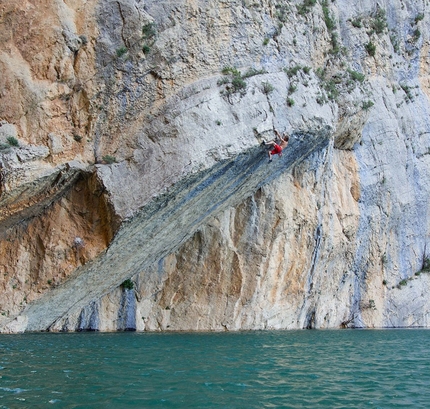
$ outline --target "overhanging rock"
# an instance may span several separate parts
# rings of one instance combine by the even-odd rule
[[[265,184],[271,182],[281,174],[289,170],[309,156],[325,148],[329,142],[329,132],[325,131],[320,133],[294,134],[288,147],[282,157],[276,158],[268,164],[267,147],[256,147],[244,152],[229,160],[221,161],[210,169],[195,174],[179,182],[168,191],[148,204],[134,217],[123,224],[107,250],[97,258],[78,269],[68,280],[26,308],[19,317],[26,317],[22,322],[27,325],[21,330],[30,331],[48,330],[59,320],[78,311],[116,287],[123,281],[175,250],[183,243],[210,217],[230,206],[236,205]],[[1,329],[6,332],[10,322]]]

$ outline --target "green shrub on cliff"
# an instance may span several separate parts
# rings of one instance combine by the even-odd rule
[[[7,142],[9,145],[10,146],[15,147],[19,147],[19,143],[17,139],[16,138],[12,136],[8,136],[7,138]]]
[[[225,88],[221,92],[222,95],[226,95],[227,97],[233,94],[238,93],[243,96],[246,92],[246,87],[247,85],[239,70],[233,67],[223,67],[222,73],[225,77],[219,80],[218,83],[219,86],[226,85]]]
[[[116,50],[116,54],[118,58],[120,58],[125,54],[127,53],[128,49],[125,47],[123,46],[121,47]]]
[[[371,27],[376,34],[382,34],[387,27],[386,17],[385,12],[386,11],[382,9],[378,9],[376,13],[373,16],[373,18],[371,22]]]
[[[297,11],[299,15],[304,15],[309,13],[312,7],[316,4],[316,0],[304,0],[302,4],[297,5]]]
[[[375,56],[376,52],[376,45],[370,41],[365,45],[366,52],[367,51],[369,55],[370,56]]]
[[[358,82],[363,83],[365,79],[365,75],[356,71],[349,69],[347,71],[349,74],[351,79]]]
[[[106,155],[102,157],[103,161],[107,164],[111,164],[116,163],[116,158],[114,156],[108,155]]]
[[[132,280],[130,279],[128,279],[124,281],[121,285],[122,288],[125,289],[132,290],[134,288],[134,284]]]

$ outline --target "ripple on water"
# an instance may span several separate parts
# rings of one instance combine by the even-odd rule
[[[2,375],[0,379],[1,403],[5,407],[17,407],[17,398],[24,399],[28,407],[41,407],[48,403],[66,408],[112,408],[125,407],[148,408],[262,408],[391,408],[402,407],[429,408],[430,361],[427,355],[430,331],[416,331],[291,331],[214,334],[29,334],[6,337],[0,335],[0,344],[5,346],[1,355]]]

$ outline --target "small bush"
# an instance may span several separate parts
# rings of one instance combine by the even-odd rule
[[[128,279],[124,281],[121,285],[122,288],[125,289],[132,290],[134,288],[134,284],[132,280],[130,279]]]
[[[102,156],[104,157],[102,158],[105,163],[110,164],[116,163],[116,158],[114,156],[108,155],[104,155],[106,156]]]
[[[420,21],[424,19],[424,15],[425,14],[422,13],[418,14],[415,18],[415,24],[416,24]]]
[[[355,19],[351,21],[352,26],[356,28],[361,28],[362,26],[361,18],[358,17],[356,18]]]
[[[264,37],[263,44],[264,46],[268,45],[268,44],[270,40],[270,39],[266,37],[265,39]]]
[[[234,76],[239,76],[241,75],[240,71],[233,67],[227,66],[225,66],[221,71],[223,75],[228,75],[230,74]]]
[[[274,89],[273,85],[268,82],[263,82],[262,85],[262,89],[263,93],[267,95],[274,91]]]
[[[339,94],[339,92],[336,86],[336,83],[334,79],[331,79],[325,83],[324,88],[325,89],[327,93],[327,97],[331,100],[335,100],[338,98]]]
[[[424,259],[422,267],[421,272],[430,272],[430,258],[427,257],[425,258]]]
[[[281,21],[279,22],[285,23],[288,21],[288,17],[289,7],[284,5],[280,5],[278,3],[275,7],[277,10],[275,14],[278,19]]]
[[[246,89],[246,83],[241,77],[237,77],[235,76],[232,80],[231,82],[233,89],[234,92],[238,92],[242,91]]]
[[[375,14],[372,22],[371,25],[372,28],[377,35],[382,34],[385,29],[387,26],[385,11],[381,9],[379,9]]]
[[[323,1],[322,6],[324,18],[325,23],[328,30],[328,31],[332,31],[335,30],[336,26],[336,24],[334,20],[331,15],[328,5],[327,1]]]
[[[292,98],[287,98],[287,105],[290,107],[294,106],[295,102]]]
[[[324,80],[326,75],[326,69],[324,68],[318,67],[320,68],[317,68],[315,72],[317,76],[320,80]]]
[[[316,0],[304,0],[302,4],[298,5],[297,6],[297,11],[299,15],[304,15],[309,13],[312,7],[316,4]]]
[[[288,94],[290,94],[294,93],[297,89],[297,87],[291,84],[290,83],[288,90]]]
[[[147,23],[149,24],[145,24],[142,28],[142,35],[144,39],[148,39],[154,37],[156,34],[156,28],[154,23]]]
[[[414,100],[414,98],[412,92],[412,88],[405,84],[400,84],[401,87],[405,93],[406,94],[405,99],[406,97],[406,102],[413,102]]]
[[[302,69],[302,67],[300,65],[296,65],[296,66],[286,69],[285,67],[284,71],[287,75],[290,78],[296,75],[297,75],[298,71]]]
[[[74,135],[73,133],[73,139],[77,142],[81,142],[82,140],[82,136],[79,136],[81,135],[75,133]]]
[[[19,147],[19,143],[17,139],[13,136],[8,136],[7,139],[6,138],[8,144],[13,147]]]
[[[151,50],[150,46],[149,46],[146,44],[145,43],[142,47],[142,51],[145,55],[149,54]]]
[[[352,80],[357,81],[361,83],[365,80],[365,75],[356,71],[355,71],[348,69],[348,73],[349,73]]]
[[[246,87],[247,85],[242,76],[239,70],[235,68],[226,66],[222,70],[222,72],[226,77],[218,81],[218,85],[227,85],[225,90],[221,91],[221,94],[226,95],[230,95],[237,92],[243,95],[246,93]]]
[[[116,54],[118,58],[120,58],[125,54],[126,54],[128,50],[125,46],[121,47],[116,50]]]
[[[374,57],[376,52],[376,46],[372,42],[368,42],[365,46],[366,51],[367,51],[370,56]]]
[[[250,68],[246,73],[242,75],[242,79],[250,78],[250,77],[262,74],[265,74],[267,71],[263,69],[262,70],[258,70],[253,68]]]
[[[421,33],[419,29],[415,29],[412,36],[412,40],[413,42],[417,42],[419,39],[421,35]]]
[[[394,52],[398,54],[400,50],[400,45],[397,36],[395,34],[391,34],[393,35],[390,35],[390,40],[392,44],[394,51]]]
[[[362,105],[362,109],[365,110],[367,110],[371,108],[374,104],[372,101],[368,100],[369,101],[364,101]]]
[[[310,73],[311,69],[311,67],[306,66],[304,67],[303,68],[303,72],[308,75]]]

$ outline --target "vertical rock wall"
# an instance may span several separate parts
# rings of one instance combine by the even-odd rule
[[[7,331],[49,329],[53,330],[302,328],[352,326],[427,326],[429,306],[425,296],[428,286],[430,133],[429,20],[426,1],[320,1],[313,4],[301,1],[185,1],[177,3],[126,0],[52,1],[10,1],[0,5],[1,42],[0,49],[0,253],[1,323]],[[165,250],[151,253],[148,221],[141,215],[162,195],[167,198],[188,180],[215,172],[221,162],[238,166],[247,154],[254,155],[260,140],[272,137],[273,126],[297,136],[288,148],[291,161],[282,172],[258,164],[259,182],[243,184],[250,189],[224,201],[233,205],[204,215],[205,224],[192,223],[192,230],[180,231],[179,215],[158,242]],[[323,143],[301,155],[299,135],[320,135],[330,135],[330,145]],[[142,243],[141,254],[131,254],[121,267],[116,264],[131,249],[137,249],[137,237]],[[125,290],[120,284],[131,277],[135,288]],[[154,260],[156,252],[162,258],[152,266],[142,260]],[[55,299],[68,301],[55,309]],[[43,318],[43,311],[59,312]]]

